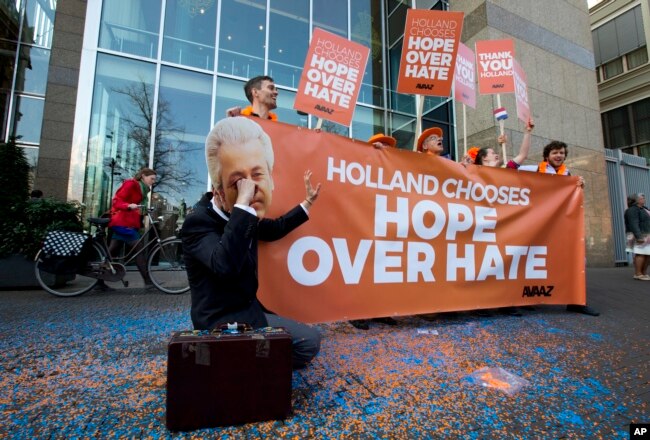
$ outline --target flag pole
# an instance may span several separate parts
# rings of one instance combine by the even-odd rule
[[[413,151],[417,151],[417,143],[418,139],[422,132],[422,119],[424,104],[425,97],[423,95],[415,94],[416,104],[416,127],[414,140]]]
[[[502,160],[505,165],[507,163],[506,144],[505,142],[501,143],[502,156]],[[499,123],[500,135],[503,136],[504,134],[504,129],[505,119],[499,119],[498,121]],[[501,108],[501,103],[500,94],[496,94],[497,102],[497,108]]]
[[[466,120],[467,122],[466,113],[466,106],[464,102],[462,106],[463,127],[463,144],[464,156],[468,155],[467,154],[467,137]]]

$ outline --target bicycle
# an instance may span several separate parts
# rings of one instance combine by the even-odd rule
[[[128,287],[128,281],[124,280],[126,273],[126,265],[135,260],[136,256],[150,249],[147,261],[147,267],[151,280],[156,288],[168,294],[181,294],[189,291],[189,284],[182,253],[182,239],[172,236],[162,240],[156,226],[156,222],[152,217],[153,208],[148,208],[147,213],[149,224],[140,238],[132,248],[123,257],[111,257],[107,243],[107,235],[106,230],[110,219],[102,218],[88,218],[89,223],[96,227],[95,233],[90,237],[92,246],[87,257],[73,274],[49,272],[42,266],[44,252],[42,248],[35,257],[35,272],[36,278],[43,289],[56,296],[65,297],[71,297],[80,295],[93,289],[100,281],[122,281],[124,287]],[[153,231],[154,239],[148,239],[151,231]],[[145,243],[140,247],[141,242]]]

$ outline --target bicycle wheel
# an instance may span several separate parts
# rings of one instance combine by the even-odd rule
[[[36,258],[35,269],[35,276],[42,288],[51,294],[62,297],[68,297],[77,296],[87,292],[97,285],[98,279],[78,274],[58,274],[47,271],[39,267],[39,258],[42,251],[39,251]],[[87,263],[87,267],[99,264],[106,259],[104,251],[98,244],[93,242],[92,245],[92,252]]]
[[[148,266],[149,275],[154,285],[160,290],[166,293],[173,294],[181,294],[189,291],[189,283],[183,258],[181,239],[175,238],[168,239],[155,246],[149,256],[147,268]]]

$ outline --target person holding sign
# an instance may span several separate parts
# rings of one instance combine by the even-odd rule
[[[267,327],[284,327],[293,339],[293,364],[295,368],[304,367],[320,350],[320,333],[307,325],[266,312],[257,298],[258,283],[257,240],[273,241],[281,238],[308,220],[308,210],[319,196],[320,184],[313,188],[310,181],[311,171],[305,172],[304,181],[306,192],[305,200],[283,216],[273,220],[263,219],[271,204],[273,185],[272,175],[274,156],[270,138],[257,123],[248,118],[234,117],[221,120],[213,128],[206,139],[206,157],[215,195],[219,205],[213,204],[211,208],[199,209],[187,216],[182,229],[183,250],[192,296],[191,317],[195,330],[211,330],[222,324],[236,322],[249,324],[254,328]]]
[[[277,114],[270,112],[277,107],[277,102],[278,90],[275,86],[273,78],[269,76],[258,76],[248,80],[244,87],[245,94],[251,105],[243,109],[236,107],[231,108],[226,111],[226,116],[232,117],[235,116],[254,116],[275,121],[278,121]]]
[[[518,169],[526,159],[531,145],[531,135],[534,125],[533,119],[529,117],[526,127],[524,135],[518,155],[511,160],[509,160],[505,167],[512,169]],[[501,165],[501,162],[498,154],[491,148],[487,147],[482,147],[476,154],[474,164],[486,166],[497,167]],[[507,141],[507,135],[500,135],[497,140],[499,144],[504,145]]]
[[[529,171],[548,174],[553,174],[566,176],[570,176],[571,174],[565,163],[566,158],[568,155],[568,147],[565,142],[557,141],[553,141],[544,147],[543,156],[544,160],[537,165],[524,165],[519,167],[519,171]],[[592,316],[599,316],[600,313],[592,308],[585,305],[568,304],[567,311],[585,314]],[[582,188],[584,187],[584,179],[579,177],[578,185]]]

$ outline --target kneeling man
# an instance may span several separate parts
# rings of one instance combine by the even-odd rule
[[[313,188],[310,181],[311,171],[305,172],[306,200],[276,220],[263,218],[271,203],[273,186],[272,175],[274,156],[270,138],[256,122],[244,117],[234,117],[221,120],[213,127],[206,140],[206,157],[214,194],[212,206],[197,209],[185,219],[182,230],[183,249],[192,295],[191,317],[195,329],[210,330],[224,323],[246,323],[255,328],[270,326],[283,327],[290,333],[293,343],[293,364],[295,368],[303,367],[319,352],[321,335],[314,328],[265,311],[255,295],[258,288],[257,265],[257,240],[272,241],[283,237],[308,219],[308,210],[319,194],[320,184]]]

